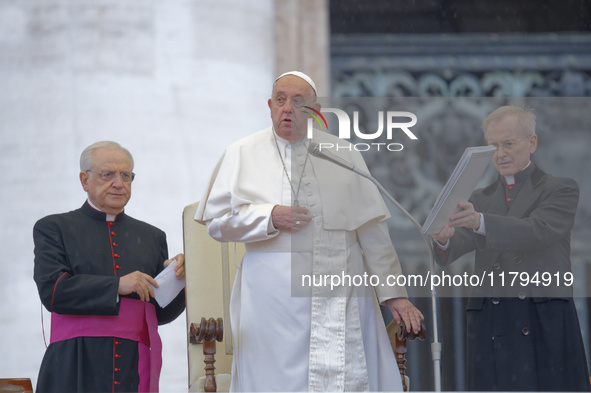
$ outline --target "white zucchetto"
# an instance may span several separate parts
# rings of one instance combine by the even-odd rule
[[[274,84],[281,78],[288,75],[293,75],[298,77],[306,81],[313,89],[315,94],[317,94],[317,90],[315,84],[311,78],[309,76],[302,72],[298,71],[291,71],[282,74],[278,77],[275,79]]]

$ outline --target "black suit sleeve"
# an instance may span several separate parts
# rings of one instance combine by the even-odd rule
[[[434,258],[437,264],[444,267],[447,266],[463,255],[476,249],[476,237],[482,237],[474,233],[471,229],[461,228],[456,228],[454,234],[450,240],[448,246],[444,249],[437,245],[436,241],[433,241]]]
[[[90,274],[74,274],[69,261],[71,256],[67,254],[64,243],[63,234],[59,226],[55,221],[46,218],[38,221],[35,225],[33,231],[35,261],[34,272],[34,278],[37,285],[41,300],[47,310],[63,314],[86,315],[118,315],[117,292],[120,278]]]
[[[486,229],[486,237],[480,237],[477,245],[479,249],[497,251],[526,252],[534,250],[542,250],[553,245],[569,234],[574,225],[579,197],[579,189],[577,183],[571,178],[553,178],[553,184],[548,184],[545,191],[539,197],[537,203],[532,204],[530,210],[524,217],[504,216],[496,214],[483,213]]]

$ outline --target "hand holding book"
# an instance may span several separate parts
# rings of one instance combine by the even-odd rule
[[[467,147],[447,182],[438,196],[432,209],[424,223],[422,230],[424,234],[436,234],[440,232],[449,221],[450,217],[463,210],[457,205],[461,202],[467,202],[487,167],[493,154],[497,149],[492,146]]]

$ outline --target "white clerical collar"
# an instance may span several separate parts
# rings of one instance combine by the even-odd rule
[[[506,184],[508,185],[512,185],[515,184],[515,176],[513,175],[509,175],[511,176],[504,176]],[[528,168],[531,164],[531,159],[527,164],[520,172],[521,172]]]
[[[102,212],[106,214],[106,221],[115,221],[116,215],[106,213],[94,205],[90,200],[91,199],[87,199],[87,201],[91,207],[98,211]]]
[[[295,141],[291,141],[283,138],[277,134],[273,127],[272,126],[272,131],[275,137],[279,144],[285,147],[288,146],[295,146],[299,144],[299,143],[303,143],[305,147],[306,145],[307,147],[306,140],[308,138],[303,138]]]
[[[281,137],[275,132],[274,128],[273,127],[272,131],[276,140],[283,146],[289,145],[291,143],[290,141],[285,139]]]

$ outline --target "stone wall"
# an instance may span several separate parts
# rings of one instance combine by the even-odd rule
[[[0,171],[4,176],[0,190],[1,218],[0,241],[3,252],[0,313],[0,377],[29,377],[35,382],[45,347],[42,334],[41,305],[32,277],[33,263],[32,227],[36,220],[48,214],[68,211],[80,207],[86,198],[78,179],[78,158],[83,148],[97,140],[116,140],[134,154],[136,178],[132,198],[126,210],[132,216],[158,226],[167,233],[170,254],[182,252],[181,216],[184,206],[198,200],[209,174],[226,145],[239,138],[268,125],[268,108],[266,102],[275,73],[274,1],[202,0],[139,1],[127,0],[0,0]],[[187,391],[185,314],[160,330],[164,343],[164,366],[161,381],[161,392]],[[50,318],[44,311],[45,334],[48,342]]]

